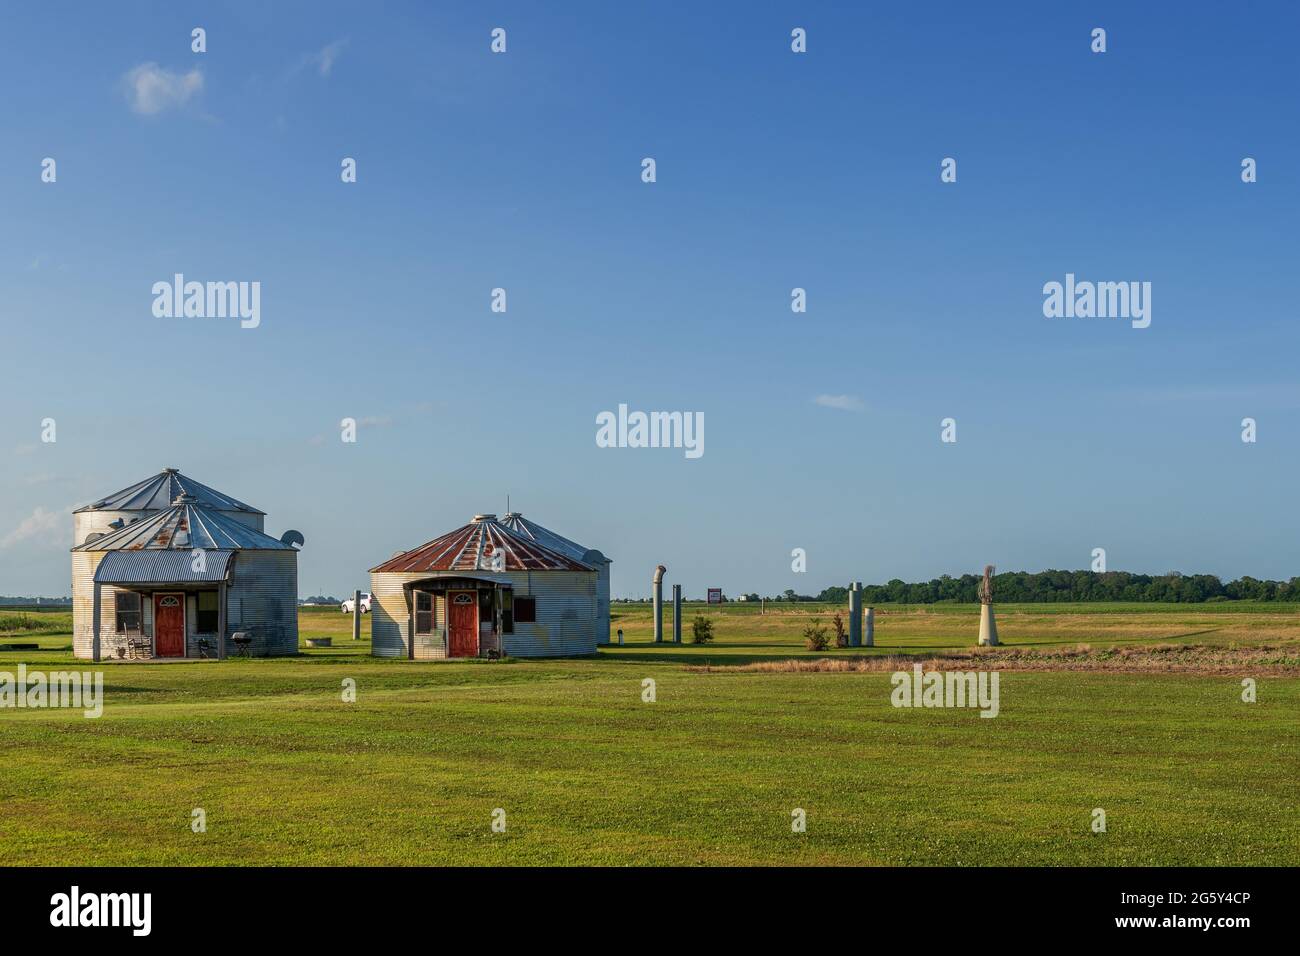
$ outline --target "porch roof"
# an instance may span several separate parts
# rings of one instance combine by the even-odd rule
[[[175,550],[141,550],[137,551],[112,551],[107,553],[96,570],[94,581],[98,584],[120,585],[216,583],[226,580],[235,552],[230,550],[205,550],[203,571],[194,571],[192,552]]]

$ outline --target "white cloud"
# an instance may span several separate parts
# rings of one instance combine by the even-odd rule
[[[325,77],[329,76],[335,62],[348,42],[346,38],[331,43],[322,48],[312,59],[317,65],[320,76]]]
[[[847,411],[861,411],[866,407],[860,398],[850,395],[830,395],[824,394],[816,397],[814,401],[821,406]]]
[[[62,512],[50,511],[38,505],[33,512],[19,523],[17,527],[0,539],[0,550],[6,550],[20,544],[28,542],[49,547],[68,547],[71,539],[71,524],[68,520],[67,513],[70,508]]]
[[[348,37],[329,43],[320,50],[314,53],[303,54],[297,62],[287,70],[286,77],[293,77],[313,66],[321,77],[328,77],[340,55],[348,43]]]
[[[153,115],[170,108],[181,106],[204,88],[204,80],[201,71],[196,68],[184,74],[173,72],[151,62],[138,65],[124,75],[123,82],[128,102],[134,112],[145,115]]]

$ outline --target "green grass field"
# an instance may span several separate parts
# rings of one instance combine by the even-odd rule
[[[0,844],[10,865],[99,864],[1300,864],[1300,613],[1294,605],[1038,605],[998,607],[1000,634],[1009,648],[1118,647],[1192,644],[1231,651],[1268,645],[1274,662],[1258,673],[1258,703],[1242,703],[1240,673],[1003,672],[1000,716],[983,720],[975,709],[894,709],[888,673],[790,673],[740,669],[735,665],[850,654],[843,650],[814,655],[802,649],[802,627],[835,609],[726,606],[715,611],[717,640],[710,646],[651,646],[649,607],[615,605],[614,622],[629,643],[582,660],[422,663],[371,659],[367,631],[354,646],[348,617],[332,610],[303,610],[301,636],[332,636],[337,646],[279,660],[104,665],[106,708],[98,721],[67,710],[0,709]],[[877,609],[875,654],[963,651],[974,643],[979,609],[969,606]],[[40,643],[40,651],[0,652],[0,671],[71,666],[67,612],[43,612],[39,629],[0,630],[0,638]],[[1107,833],[1090,832],[1093,808],[1105,809]],[[207,812],[207,833],[189,828],[194,808]],[[791,812],[806,810],[807,832],[791,832]],[[356,680],[357,702],[342,702],[342,683]],[[656,681],[656,702],[642,702],[643,679]],[[495,808],[506,810],[506,832],[491,829]]]

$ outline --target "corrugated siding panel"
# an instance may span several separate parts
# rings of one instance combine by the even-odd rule
[[[228,588],[228,632],[245,631],[252,639],[250,653],[254,656],[292,655],[298,653],[297,600],[297,551],[241,551],[236,555],[232,580]]]
[[[402,586],[404,581],[417,579],[427,575],[373,572],[371,576],[372,656],[394,658],[407,657],[407,624],[409,616]]]
[[[93,655],[93,610],[94,574],[103,556],[101,552],[72,552],[73,640],[74,657],[90,659]],[[113,603],[114,588],[105,585],[101,590],[101,639],[112,632],[114,626]]]
[[[596,654],[597,632],[595,610],[597,599],[597,573],[558,573],[536,572],[530,575],[524,574],[516,575],[515,595],[537,597],[537,622],[533,624],[515,623],[514,634],[503,635],[503,648],[506,655],[522,657],[576,656]]]

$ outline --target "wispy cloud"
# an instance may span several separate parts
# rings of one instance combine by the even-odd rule
[[[25,518],[12,530],[0,539],[0,550],[7,550],[21,544],[29,543],[52,548],[68,546],[71,539],[71,524],[67,517],[71,507],[61,512],[48,510],[42,506],[37,506],[30,515]]]
[[[328,44],[316,52],[303,55],[295,66],[289,71],[290,75],[299,73],[308,68],[314,67],[319,76],[328,77],[331,73],[335,64],[348,43],[348,38],[342,38]]]
[[[858,397],[850,395],[835,395],[821,394],[814,399],[815,404],[825,407],[854,412],[865,410],[864,402]]]
[[[152,115],[183,105],[204,88],[204,79],[201,71],[196,68],[182,74],[165,69],[152,62],[139,64],[124,75],[123,84],[129,106],[134,112],[144,115]]]

